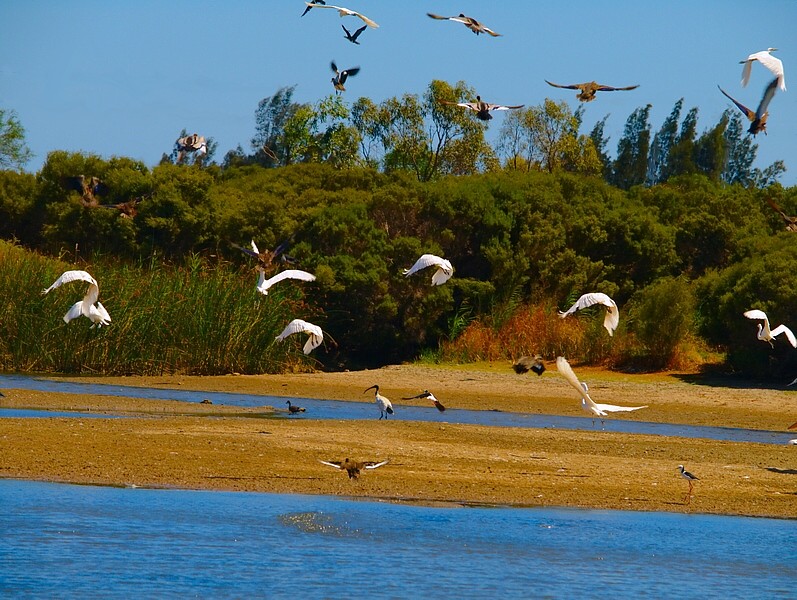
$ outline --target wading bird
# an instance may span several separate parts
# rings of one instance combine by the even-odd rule
[[[257,269],[261,271],[266,271],[271,269],[274,261],[278,259],[282,262],[291,264],[296,262],[294,258],[289,256],[284,253],[291,241],[290,239],[282,242],[272,251],[267,250],[260,252],[253,239],[250,243],[251,250],[233,243],[232,246],[240,250],[246,254],[257,259]]]
[[[409,276],[417,272],[430,266],[439,267],[432,277],[432,281],[431,285],[441,285],[450,279],[453,274],[453,267],[449,260],[437,256],[432,254],[425,254],[420,257],[410,269],[404,269],[402,274]]]
[[[534,356],[522,356],[513,363],[512,367],[517,374],[522,374],[526,373],[530,370],[534,372],[540,377],[546,369],[541,355],[536,355]]]
[[[387,420],[387,415],[394,414],[394,412],[391,401],[387,398],[379,393],[379,385],[374,385],[364,390],[363,394],[371,389],[375,389],[375,401],[380,410],[380,421],[383,417]]]
[[[601,417],[602,426],[605,425],[603,417],[607,417],[609,412],[628,412],[638,410],[643,408],[647,408],[647,405],[635,407],[629,407],[605,404],[598,404],[593,401],[588,393],[588,387],[586,383],[579,381],[568,362],[565,358],[560,356],[556,362],[558,370],[565,378],[579,393],[582,399],[581,403],[582,409],[593,415],[593,427],[595,423],[594,416]]]
[[[582,102],[589,102],[594,100],[598,91],[626,91],[636,89],[639,85],[623,87],[615,87],[599,84],[594,81],[569,85],[558,84],[545,80],[550,86],[558,88],[580,90],[576,98]]]
[[[786,227],[786,230],[792,232],[797,232],[797,217],[790,216],[777,205],[771,198],[767,197],[766,200],[772,209],[780,215],[784,222]]]
[[[469,29],[477,35],[481,33],[486,33],[494,37],[502,36],[501,35],[488,28],[474,18],[466,16],[461,13],[457,16],[452,16],[450,17],[437,15],[432,13],[427,13],[427,16],[434,19],[441,20],[448,20],[464,24]]]
[[[739,63],[744,65],[742,74],[741,87],[746,87],[750,78],[753,62],[757,61],[765,67],[776,76],[779,86],[782,91],[786,91],[783,64],[781,60],[771,55],[771,52],[777,51],[777,48],[769,48],[766,50],[751,54],[744,60]]]
[[[111,318],[109,314],[102,304],[98,300],[98,295],[99,291],[97,282],[90,274],[85,271],[79,270],[71,270],[65,272],[48,288],[42,291],[42,294],[46,294],[66,283],[77,281],[83,281],[89,283],[88,289],[83,299],[75,303],[64,316],[63,320],[67,323],[81,315],[86,317],[93,322],[91,328],[109,325]]]
[[[337,10],[341,17],[352,16],[359,18],[369,26],[373,28],[377,28],[380,26],[372,20],[362,14],[347,8],[331,5],[327,5],[320,3],[305,2],[308,8],[325,8]]]
[[[684,478],[689,484],[689,489],[684,499],[685,502],[690,503],[693,487],[693,483],[695,480],[699,480],[699,478],[691,473],[685,470],[684,465],[678,465],[679,470],[682,478]]]
[[[607,307],[607,311],[604,320],[604,326],[611,337],[619,322],[619,310],[615,302],[607,295],[603,293],[597,292],[595,293],[588,293],[583,295],[566,311],[559,311],[559,317],[564,318],[570,314],[574,313],[578,310],[586,308],[595,304],[601,304]]]
[[[351,34],[347,28],[343,25],[341,25],[345,33],[345,39],[357,45],[361,45],[357,40],[360,35],[367,27],[367,25],[365,25],[360,28],[356,30],[354,34]]]
[[[429,399],[440,412],[444,412],[446,410],[445,408],[432,393],[425,389],[422,393],[412,397],[402,397],[403,400],[422,399],[420,398]]]
[[[718,86],[721,92],[735,104],[751,123],[748,132],[754,136],[763,131],[766,135],[766,125],[768,117],[768,107],[771,101],[774,96],[777,85],[777,77],[767,86],[757,109],[754,111],[739,102]]]
[[[476,96],[476,102],[463,102],[441,101],[441,103],[448,105],[454,105],[472,110],[476,113],[476,117],[481,120],[486,121],[493,118],[489,111],[498,110],[506,110],[522,108],[525,105],[506,105],[492,104],[482,101],[479,95]]]
[[[768,342],[774,348],[773,339],[782,333],[785,334],[789,342],[793,347],[797,348],[797,339],[792,331],[786,326],[782,324],[771,330],[767,315],[762,310],[753,309],[743,313],[746,318],[757,320],[762,320],[764,323],[759,323],[757,337],[760,340]]]
[[[305,412],[305,408],[303,407],[297,406],[292,404],[290,400],[286,401],[286,405],[287,403],[289,413],[294,414],[296,414],[300,412]]]
[[[359,71],[361,67],[355,67],[345,70],[339,71],[334,61],[331,62],[331,68],[335,75],[331,80],[337,94],[345,90],[344,84],[349,76],[355,76]]]
[[[300,319],[293,319],[275,339],[281,341],[293,334],[301,332],[310,334],[303,348],[303,353],[308,354],[323,342],[323,333],[321,328],[313,324]]]
[[[195,152],[201,157],[207,154],[207,144],[204,137],[196,133],[184,137],[176,139],[176,145],[178,153],[177,160],[177,164],[182,163],[186,153]]]
[[[265,278],[265,272],[261,270],[259,274],[259,280],[256,288],[258,292],[264,295],[268,295],[268,289],[277,283],[286,279],[292,279],[304,281],[315,281],[316,277],[312,274],[305,271],[293,269],[289,269],[281,272],[268,279]]]
[[[361,470],[367,469],[370,470],[375,469],[388,463],[389,459],[381,462],[369,461],[355,461],[346,457],[343,461],[326,461],[320,460],[321,463],[347,472],[350,479],[357,479],[360,474]]]

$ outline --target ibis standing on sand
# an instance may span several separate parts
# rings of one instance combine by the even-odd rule
[[[693,483],[695,480],[699,480],[699,478],[691,473],[685,470],[684,465],[678,465],[681,475],[689,484],[689,489],[684,499],[687,503],[691,503],[691,496],[693,488]]]
[[[765,312],[754,308],[743,313],[746,318],[757,320],[762,320],[764,323],[759,323],[758,328],[757,339],[768,342],[774,348],[773,339],[782,333],[785,334],[789,342],[793,347],[797,348],[797,339],[792,331],[786,326],[782,324],[771,330],[768,318]]]
[[[83,299],[75,303],[64,316],[63,320],[67,323],[81,315],[86,317],[93,322],[91,328],[109,325],[111,319],[108,312],[98,300],[99,291],[97,282],[88,272],[80,270],[71,270],[65,272],[49,287],[41,292],[46,294],[66,283],[77,281],[83,281],[90,284]]]
[[[438,411],[443,412],[447,409],[442,404],[432,393],[425,389],[422,393],[412,397],[402,397],[403,400],[421,399],[421,398],[430,400],[438,410]]]
[[[391,401],[387,398],[379,393],[379,385],[374,385],[364,390],[363,394],[371,389],[375,389],[375,401],[380,410],[380,420],[383,418],[387,419],[387,415],[394,414],[394,412]]]
[[[362,469],[367,469],[371,470],[387,464],[389,460],[381,461],[383,462],[367,461],[355,461],[349,458],[346,458],[342,461],[327,461],[319,460],[321,463],[347,472],[350,479],[357,479]]]
[[[607,307],[607,311],[604,320],[604,326],[611,337],[619,322],[619,311],[615,302],[607,295],[603,293],[597,292],[595,293],[588,293],[583,295],[566,311],[560,311],[558,315],[562,318],[574,313],[578,310],[586,308],[595,304],[601,304]]]

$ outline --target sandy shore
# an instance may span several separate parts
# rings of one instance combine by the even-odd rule
[[[85,381],[142,386],[362,401],[373,397],[362,390],[375,383],[393,401],[397,412],[391,421],[379,421],[375,404],[359,421],[314,421],[310,412],[286,419],[284,406],[249,408],[130,398],[60,394],[5,389],[0,407],[77,411],[126,418],[0,418],[0,476],[80,483],[340,495],[423,502],[491,503],[524,506],[569,506],[712,513],[797,518],[797,447],[616,433],[598,428],[594,431],[504,428],[448,424],[442,412],[437,423],[402,422],[401,406],[425,402],[400,400],[428,388],[448,407],[583,416],[575,392],[551,367],[542,377],[514,374],[506,363],[455,367],[403,365],[371,371],[253,376],[80,378]],[[581,379],[588,381],[595,401],[649,407],[616,418],[784,431],[797,417],[794,390],[740,387],[732,382],[698,380],[695,376],[671,374],[628,375],[574,366]],[[345,459],[391,461],[355,480],[317,461]],[[679,463],[700,477],[689,500],[688,485],[677,473]]]

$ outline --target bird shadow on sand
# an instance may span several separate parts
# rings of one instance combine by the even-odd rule
[[[797,391],[797,389],[786,386],[792,380],[777,381],[747,378],[740,375],[728,373],[714,366],[709,366],[702,369],[697,373],[691,373],[673,374],[672,377],[685,383],[711,387],[721,387],[737,389],[752,389],[783,390],[787,391],[792,390]]]
[[[783,469],[775,467],[765,467],[766,470],[774,473],[783,474],[797,475],[797,469]]]

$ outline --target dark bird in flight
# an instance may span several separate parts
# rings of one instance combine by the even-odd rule
[[[475,112],[478,119],[485,121],[492,119],[491,111],[498,110],[506,110],[522,108],[525,105],[508,105],[492,104],[482,101],[479,95],[477,95],[476,102],[461,102],[441,101],[441,103],[448,105],[454,105],[469,109]]]
[[[307,5],[304,11],[301,16],[305,16],[314,6],[311,4],[307,4]],[[317,0],[312,4],[320,5],[324,5],[327,3],[323,0]]]
[[[763,96],[755,112],[732,97],[720,87],[718,86],[721,92],[734,103],[751,122],[748,132],[755,136],[762,131],[766,134],[766,124],[768,117],[768,107],[774,95],[780,79],[777,76],[766,88]]]
[[[615,87],[599,84],[594,81],[569,85],[563,85],[544,80],[550,85],[554,87],[566,89],[574,89],[579,90],[578,99],[583,102],[588,102],[594,100],[595,96],[598,91],[626,91],[636,89],[640,85],[636,85],[625,87]]]
[[[415,396],[411,397],[404,397],[401,399],[405,400],[420,399],[422,398],[430,400],[440,412],[444,412],[446,409],[432,393],[425,389],[424,392]]]
[[[512,367],[517,374],[522,374],[526,373],[530,370],[534,372],[540,377],[546,369],[541,356],[539,354],[534,356],[523,356],[513,363]]]
[[[364,30],[367,29],[367,25],[364,25],[360,28],[356,30],[354,34],[351,34],[347,28],[343,25],[341,25],[345,33],[345,39],[357,45],[361,44],[356,40]]]
[[[494,37],[502,36],[501,35],[488,28],[474,18],[466,16],[461,13],[457,16],[452,16],[450,17],[437,15],[432,13],[426,13],[431,18],[439,20],[449,20],[464,24],[469,29],[477,35],[481,33],[486,33]]]
[[[362,469],[375,469],[388,463],[390,461],[386,460],[381,462],[369,461],[355,461],[346,457],[343,461],[326,461],[320,460],[321,463],[347,472],[350,479],[357,479]]]
[[[355,76],[359,71],[361,67],[355,67],[345,70],[339,71],[334,61],[331,61],[331,68],[335,75],[331,80],[332,83],[338,93],[345,91],[344,84],[349,76]]]

